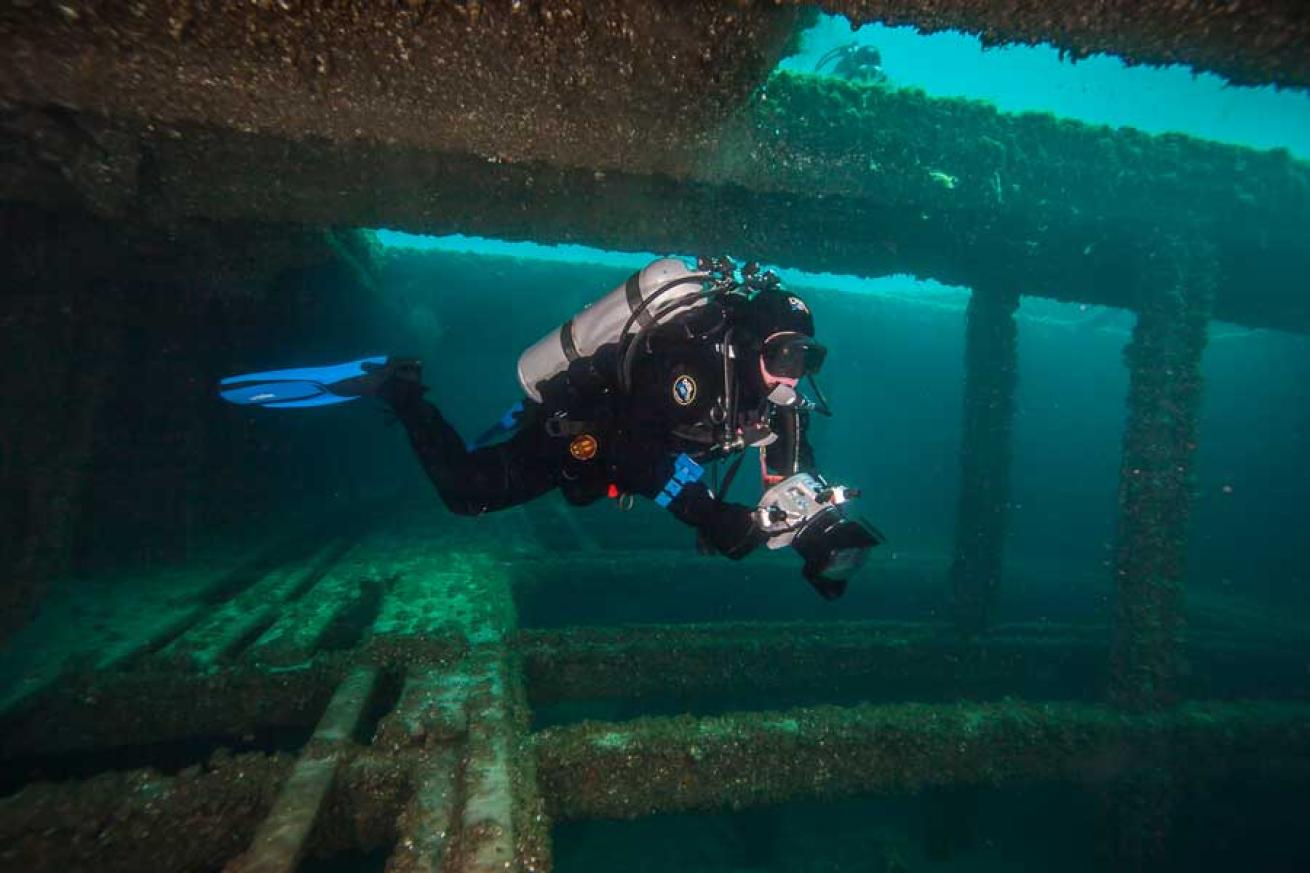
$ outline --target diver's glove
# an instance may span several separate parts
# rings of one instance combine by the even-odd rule
[[[708,555],[721,554],[735,561],[743,558],[765,542],[766,536],[755,523],[752,510],[746,506],[719,503],[719,508],[710,520],[697,528],[697,548],[700,553]]]
[[[867,561],[869,550],[885,541],[882,534],[866,522],[848,515],[845,504],[859,492],[842,486],[831,486],[807,473],[798,473],[766,490],[752,520],[767,538],[770,550],[791,546],[806,560],[802,574],[821,596],[830,600],[838,598],[845,592],[849,579]]]

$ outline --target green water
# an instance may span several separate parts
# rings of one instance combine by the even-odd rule
[[[815,420],[811,437],[823,472],[862,489],[859,508],[888,538],[842,600],[822,602],[803,581],[795,554],[756,554],[740,564],[694,555],[694,533],[653,504],[568,506],[557,493],[500,516],[467,520],[445,513],[398,427],[371,400],[312,410],[264,410],[220,404],[212,388],[230,373],[397,353],[422,358],[429,397],[465,437],[473,438],[521,396],[514,365],[520,353],[659,254],[457,236],[428,238],[385,230],[348,231],[356,256],[292,268],[244,298],[200,299],[104,288],[131,306],[121,344],[79,364],[105,363],[106,397],[86,456],[71,566],[6,652],[0,679],[5,704],[105,669],[149,672],[203,619],[255,611],[266,565],[246,566],[272,542],[388,530],[441,556],[504,574],[520,628],[530,632],[659,624],[733,625],[811,622],[838,639],[843,622],[898,622],[950,630],[947,578],[957,544],[969,289],[903,274],[873,277],[812,272],[775,251],[731,253],[768,262],[810,306],[829,354],[821,382],[836,414]],[[950,658],[931,684],[916,675],[886,675],[836,653],[801,682],[781,680],[797,665],[746,660],[754,672],[728,681],[675,682],[644,695],[554,699],[530,686],[529,728],[806,707],[1005,700],[1104,701],[1117,592],[1115,555],[1130,374],[1124,358],[1137,318],[1126,309],[1026,295],[1015,313],[1018,347],[1002,577],[992,623],[1072,642],[1010,676],[987,671],[1000,646]],[[1291,298],[1281,310],[1295,325],[1209,321],[1203,357],[1185,580],[1193,668],[1178,679],[1184,696],[1306,701],[1310,686],[1310,464],[1310,346],[1303,303]],[[1159,798],[1124,779],[1117,759],[1031,784],[918,789],[616,820],[561,821],[552,828],[556,871],[693,871],[697,873],[861,873],[1108,869],[1116,835],[1136,821],[1129,806]],[[984,101],[1006,115],[1041,111],[1074,122],[1194,138],[1310,159],[1310,100],[1303,92],[1237,88],[1181,70],[1131,69],[1104,57],[1069,65],[1051,48],[984,50],[958,33],[928,37],[823,18],[781,70],[806,77],[825,50],[848,41],[881,49],[888,91]],[[1221,761],[1202,761],[1169,785],[1161,861],[1169,870],[1310,869],[1303,770],[1224,772]],[[116,748],[12,757],[4,789],[153,767],[171,778],[228,751],[293,754],[311,729],[297,724],[259,732],[120,743]],[[327,662],[370,642],[375,627],[456,608],[396,596],[417,580],[374,550],[357,587],[342,588],[353,605],[324,626],[317,653]],[[388,845],[310,859],[304,871],[382,870]],[[220,674],[283,617],[254,622],[206,667]],[[850,228],[794,227],[792,251],[821,252]],[[395,672],[356,737],[364,742],[400,696]],[[288,581],[285,615],[319,618],[303,605],[318,578]],[[753,504],[763,490],[748,461],[732,499]],[[1234,220],[1233,237],[1296,236],[1297,228],[1250,228]],[[1260,296],[1263,272],[1235,281],[1231,297]],[[948,192],[962,180],[926,165],[921,176]],[[210,569],[236,557],[245,570],[216,578]],[[1060,277],[1043,279],[1051,297],[1070,297]],[[7,518],[24,518],[26,503],[6,497]],[[268,672],[308,669],[293,658]],[[819,153],[841,154],[841,143],[820,142]],[[1278,191],[1294,207],[1306,192]]]

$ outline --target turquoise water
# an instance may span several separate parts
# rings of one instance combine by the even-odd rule
[[[988,101],[1005,113],[1044,112],[1093,124],[1134,128],[1150,133],[1183,133],[1200,138],[1263,149],[1282,148],[1301,158],[1310,158],[1310,96],[1300,90],[1231,86],[1218,76],[1177,66],[1164,68],[1126,65],[1117,58],[1099,55],[1073,62],[1049,46],[1008,46],[984,48],[976,37],[948,31],[926,36],[907,27],[891,28],[876,23],[852,30],[848,21],[840,16],[826,16],[803,35],[799,53],[781,62],[779,69],[808,73],[829,48],[848,43],[874,46],[880,51],[890,87],[917,88],[934,97],[959,97]]]

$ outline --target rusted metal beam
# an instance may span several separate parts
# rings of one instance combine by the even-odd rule
[[[469,731],[463,787],[464,801],[460,814],[459,861],[456,868],[461,873],[491,873],[512,868],[516,858],[517,827],[520,821],[516,807],[524,801],[511,775],[517,768],[511,757],[517,747],[509,684],[505,651],[488,648],[477,653],[470,677],[474,683],[468,690],[469,712]]]
[[[661,812],[738,808],[800,798],[832,798],[872,791],[911,791],[943,785],[992,785],[1030,781],[1104,779],[1145,766],[1165,767],[1197,777],[1249,767],[1267,768],[1273,758],[1304,776],[1310,748],[1310,707],[1303,703],[1188,704],[1163,713],[1131,716],[1111,707],[1066,703],[1041,704],[1010,701],[989,704],[893,705],[849,708],[826,707],[699,719],[686,717],[584,724],[548,729],[535,735],[539,777],[552,815],[559,820],[586,818],[633,818]]]
[[[386,867],[389,873],[449,873],[451,859],[448,855],[456,843],[462,791],[464,747],[468,731],[468,694],[471,684],[464,672],[415,668],[408,673],[397,706],[380,722],[373,748],[415,756],[412,772],[413,791],[397,823],[398,834]]]
[[[759,705],[761,695],[802,703],[834,700],[987,698],[1008,695],[1092,697],[1103,687],[1109,626],[998,625],[972,645],[958,639],[948,624],[832,623],[656,625],[521,632],[515,640],[527,690],[536,706],[575,700],[737,700],[745,707]],[[445,740],[461,735],[468,719],[457,697],[448,696],[445,677],[467,649],[467,641],[456,635],[434,638],[375,638],[353,652],[320,654],[296,669],[276,670],[240,662],[200,676],[190,671],[155,670],[71,676],[0,723],[0,762],[114,746],[167,742],[198,736],[240,736],[266,728],[312,728],[339,683],[357,666],[373,666],[407,676],[397,710],[380,723],[378,742],[400,746],[429,730]],[[1187,647],[1194,668],[1183,687],[1195,697],[1304,696],[1310,688],[1304,665],[1309,644],[1303,639],[1284,638],[1264,644],[1253,638],[1263,627],[1247,633],[1193,632]]]
[[[460,759],[457,750],[445,749],[436,752],[416,767],[413,777],[415,784],[414,791],[398,822],[398,834],[394,850],[387,862],[386,873],[442,873],[450,870],[446,863],[446,857],[455,836],[455,818],[458,812],[458,778],[460,774]]]
[[[634,0],[568,0],[546,4],[422,2],[389,5],[363,0],[329,3],[253,3],[235,0],[178,6],[110,0],[68,0],[59,4],[0,8],[0,99],[9,105],[52,105],[103,117],[130,118],[154,125],[195,124],[214,129],[255,131],[283,138],[475,155],[484,163],[536,161],[587,169],[641,166],[644,172],[684,174],[719,127],[779,61],[805,12],[772,4],[736,4],[699,0],[667,6]],[[124,180],[138,184],[130,142],[121,147]],[[100,145],[98,164],[108,164],[109,147]],[[93,185],[97,175],[90,166],[84,174]]]
[[[153,656],[154,661],[201,670],[211,669],[225,661],[230,661],[271,626],[289,601],[304,594],[342,556],[343,544],[331,543],[323,547],[302,562],[293,562],[272,568],[255,583],[224,603],[214,606],[204,605],[201,619]]]
[[[301,754],[282,788],[272,809],[257,831],[249,849],[224,867],[228,873],[292,873],[305,854],[308,839],[322,809],[352,737],[368,703],[378,676],[377,670],[359,667],[351,673],[336,691],[308,746]]]
[[[379,723],[375,744],[382,748],[398,749],[450,743],[461,740],[468,734],[467,702],[470,680],[461,670],[426,668],[413,668],[407,673],[397,705]]]
[[[1108,626],[1002,625],[971,641],[961,640],[951,625],[880,622],[658,625],[520,632],[518,640],[530,696],[536,705],[579,700],[706,700],[758,701],[760,696],[804,701],[987,698],[1009,695],[1089,699],[1101,694],[1105,680],[1105,649],[1112,632]],[[1264,645],[1234,635],[1205,631],[1194,634],[1188,647],[1196,666],[1188,686],[1198,697],[1251,696],[1247,684],[1253,676],[1261,676],[1263,696],[1275,690],[1297,697],[1310,687],[1303,668],[1307,642]]]
[[[0,802],[0,845],[4,845],[4,866],[29,871],[107,870],[116,871],[163,869],[182,871],[216,870],[243,849],[272,803],[293,762],[287,756],[216,755],[202,768],[197,766],[170,777],[151,769],[106,773],[85,781],[35,784]]]
[[[508,758],[516,841],[511,864],[524,871],[549,869],[544,841],[548,813],[566,818],[631,817],[682,809],[712,809],[870,791],[906,791],[934,785],[989,785],[1055,779],[1103,783],[1157,767],[1190,780],[1227,776],[1253,765],[1266,777],[1299,784],[1310,778],[1310,706],[1304,703],[1192,703],[1164,713],[1137,715],[1102,706],[1008,702],[992,704],[904,705],[843,709],[830,707],[708,718],[645,719],[624,723],[588,723],[547,730],[511,743]],[[216,755],[206,764],[169,777],[152,770],[105,774],[80,782],[33,785],[0,802],[0,843],[6,847],[5,862],[25,870],[213,870],[239,853],[273,804],[293,765],[288,756]],[[344,748],[342,764],[310,846],[316,852],[371,849],[397,840],[396,870],[428,870],[440,855],[446,872],[476,869],[477,846],[497,844],[500,832],[490,828],[505,807],[500,801],[460,811],[459,745]],[[500,783],[476,774],[470,787],[488,799],[499,794]],[[548,810],[523,789],[534,763]],[[467,751],[480,761],[494,761],[475,746]],[[447,814],[454,826],[442,836]]]
[[[533,162],[492,164],[474,154],[276,137],[201,127],[134,129],[153,184],[121,195],[133,214],[169,224],[191,217],[386,227],[430,233],[473,233],[502,238],[581,243],[625,250],[748,251],[772,262],[815,271],[872,275],[906,273],[968,287],[1010,275],[1017,293],[1114,306],[1132,306],[1133,277],[1124,269],[1134,247],[1168,228],[1212,241],[1218,252],[1216,318],[1257,326],[1310,331],[1310,303],[1300,289],[1310,256],[1297,230],[1310,222],[1310,167],[1282,152],[1262,152],[1193,139],[1095,127],[1042,114],[1007,115],[982,102],[932,99],[917,91],[880,88],[808,76],[776,74],[683,177],[652,174],[635,165],[597,170]],[[91,208],[86,195],[69,185],[67,168],[80,162],[78,147],[40,136],[15,123],[1,126],[0,196],[60,208]],[[60,123],[93,129],[107,122],[79,116]]]
[[[275,619],[249,646],[245,656],[256,662],[284,667],[306,662],[322,649],[334,648],[351,649],[359,643],[372,620],[371,616],[361,621],[352,621],[352,615],[373,593],[380,599],[380,586],[376,566],[385,561],[385,553],[373,537],[369,537],[337,558],[326,574],[307,593],[274,613]],[[333,635],[346,638],[346,644],[334,645]]]
[[[145,870],[214,871],[242,853],[271,809],[295,764],[291,756],[217,753],[204,763],[167,776],[152,768],[103,774],[87,780],[36,784],[0,801],[0,843],[4,848],[4,866],[27,871],[57,873],[70,870],[137,871]],[[380,755],[353,749],[331,788],[321,824],[310,836],[312,850],[326,852],[377,848],[396,838],[396,822],[411,792],[411,777],[422,763],[415,753]]]

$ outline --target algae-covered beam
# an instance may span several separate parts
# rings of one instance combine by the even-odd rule
[[[910,791],[934,785],[984,785],[1055,779],[1102,781],[1159,766],[1190,780],[1229,775],[1253,764],[1266,779],[1310,780],[1310,704],[1192,703],[1163,714],[1135,715],[1102,706],[1005,702],[996,704],[904,705],[841,709],[832,707],[700,719],[651,719],[611,724],[591,722],[541,732],[508,759],[517,846],[508,869],[548,870],[544,838],[548,812],[567,818],[643,816],[659,811],[724,808],[869,791]],[[167,777],[151,769],[105,774],[83,781],[36,784],[0,802],[0,841],[13,868],[34,871],[176,869],[215,869],[239,853],[271,806],[293,763],[285,756],[216,754],[207,764]],[[448,794],[424,772],[450,750],[350,748],[307,846],[315,852],[378,848],[397,839],[397,822],[418,785],[436,790],[423,801],[421,819],[400,819],[400,826],[440,822],[446,814],[475,818],[441,869],[477,870],[472,849],[498,843],[500,833],[485,815],[501,803],[442,811]],[[502,783],[478,775],[470,786],[482,798],[497,797]],[[523,787],[534,765],[549,808],[542,808]],[[428,847],[445,852],[439,832],[423,831]]]
[[[226,670],[203,676],[190,672],[120,673],[91,674],[76,682],[70,675],[65,684],[33,699],[5,718],[0,735],[0,752],[6,758],[67,753],[80,750],[171,741],[198,736],[239,737],[259,728],[312,727],[346,670],[344,663],[325,661],[300,669],[276,673],[247,670]]]
[[[601,170],[540,162],[490,163],[480,155],[365,143],[298,140],[180,124],[137,131],[152,183],[124,196],[134,212],[168,224],[190,217],[384,227],[431,233],[473,233],[501,238],[580,243],[624,250],[749,252],[776,263],[823,272],[875,275],[904,272],[970,288],[1006,276],[1017,293],[1104,305],[1131,306],[1132,277],[1125,268],[1134,245],[1160,227],[1187,225],[1216,245],[1217,318],[1244,324],[1310,331],[1310,304],[1301,288],[1310,260],[1300,229],[1310,224],[1310,166],[1280,151],[1263,152],[1183,137],[1095,127],[1043,114],[1007,115],[981,102],[929,98],[921,92],[776,73],[683,176],[647,173],[639,161]],[[0,196],[65,208],[91,206],[68,183],[68,169],[84,162],[77,147],[0,123]],[[104,123],[94,118],[59,116],[60,123],[81,129]]]
[[[305,855],[308,840],[351,743],[352,736],[362,718],[377,679],[377,670],[360,667],[352,672],[336,691],[306,748],[302,752],[282,788],[272,809],[257,830],[248,851],[225,866],[227,873],[292,873]]]
[[[1100,779],[1148,765],[1167,766],[1195,777],[1222,774],[1247,765],[1266,767],[1275,759],[1303,776],[1310,747],[1310,708],[1305,704],[1190,704],[1164,714],[1129,715],[1108,707],[1076,704],[1010,703],[870,706],[845,709],[827,707],[700,719],[683,717],[616,723],[591,722],[541,731],[536,737],[539,778],[553,815],[560,820],[600,817],[632,818],[663,812],[736,808],[802,798],[831,798],[873,791],[912,791],[943,785],[994,785],[1031,781]]]
[[[1198,439],[1197,422],[1202,395],[1201,363],[1214,301],[1214,281],[1204,247],[1178,239],[1143,256],[1137,324],[1124,354],[1130,377],[1118,496],[1118,520],[1113,568],[1118,594],[1112,655],[1112,698],[1121,705],[1133,708],[1164,706],[1180,697],[1179,680],[1183,670],[1183,589],[1190,517],[1194,499],[1192,467]]]
[[[739,4],[708,0],[659,5],[637,0],[553,0],[549,3],[467,2],[278,2],[138,3],[125,0],[65,0],[56,4],[7,4],[0,8],[0,105],[54,106],[103,118],[132,119],[147,125],[195,124],[211,129],[261,132],[293,142],[311,140],[475,155],[485,163],[541,161],[591,170],[621,166],[681,176],[691,166],[719,126],[761,82],[786,50],[806,12],[776,4]],[[99,136],[86,151],[87,178],[104,176],[118,153],[130,169],[117,175],[135,181],[137,167],[149,166],[127,146],[113,150]],[[82,139],[75,126],[55,124],[51,138]]]
[[[531,700],[540,705],[576,700],[651,700],[732,699],[737,706],[756,704],[766,695],[812,700],[891,699],[941,699],[1008,694],[1092,696],[1102,671],[1105,628],[998,629],[986,639],[971,643],[963,641],[945,624],[902,624],[886,622],[847,622],[839,623],[738,624],[639,626],[523,632],[519,643]]]
[[[1270,84],[1310,87],[1310,8],[1294,0],[1249,0],[1228,3],[1205,0],[1102,0],[1096,4],[1074,0],[879,0],[817,0],[826,11],[845,15],[855,23],[881,22],[893,26],[912,26],[923,32],[956,30],[978,35],[987,46],[1006,43],[1051,44],[1075,59],[1097,53],[1112,54],[1131,64],[1186,64],[1198,71],[1214,72],[1237,84]]]
[[[544,817],[527,730],[527,713],[519,675],[511,669],[511,657],[502,645],[483,646],[469,656],[469,673],[472,683],[468,691],[468,737],[464,757],[462,805],[458,813],[457,844],[452,848],[451,869],[460,873],[498,873],[505,870],[528,873],[550,869],[549,821]]]
[[[962,642],[945,624],[921,626],[861,622],[817,625],[679,625],[524,632],[517,644],[533,705],[582,700],[734,701],[734,706],[760,706],[764,696],[802,702],[970,697],[991,698],[1009,695],[1089,697],[1102,688],[1108,627],[996,626],[972,643]],[[238,663],[206,674],[160,669],[68,675],[60,685],[32,698],[0,720],[0,767],[28,758],[63,755],[101,748],[177,741],[195,737],[239,738],[268,729],[310,731],[338,685],[354,666],[377,666],[387,671],[413,670],[395,712],[381,722],[378,741],[397,746],[463,734],[467,720],[458,700],[442,690],[446,673],[459,656],[459,640],[383,639],[349,652],[321,654],[292,670],[274,670]],[[1182,687],[1191,697],[1301,697],[1310,692],[1306,641],[1284,640],[1263,644],[1246,636],[1199,630],[1189,636],[1187,652],[1194,669]],[[425,668],[410,667],[428,660],[434,651],[445,652],[430,668],[436,683],[418,682]]]
[[[728,699],[734,707],[758,706],[762,699],[808,701],[986,698],[1015,695],[1043,698],[1094,698],[1104,687],[1108,625],[1001,625],[971,640],[961,640],[950,625],[879,622],[665,625],[521,632],[517,642],[532,703],[539,706],[571,701],[704,701],[710,706]],[[1259,676],[1260,695],[1300,696],[1310,688],[1303,666],[1307,644],[1286,642],[1267,645],[1210,631],[1193,634],[1188,650],[1196,667],[1186,689],[1197,697],[1251,697],[1253,677]]]
[[[458,794],[459,754],[455,748],[448,748],[433,753],[415,767],[413,793],[398,821],[398,839],[386,867],[388,873],[441,873],[445,869],[446,854],[452,843],[454,818],[458,810]]]
[[[437,873],[448,868],[446,854],[453,847],[456,818],[460,810],[463,747],[468,733],[468,694],[474,684],[464,672],[415,668],[408,673],[396,707],[379,722],[373,748],[392,753],[414,750],[419,752],[413,771],[413,791],[397,824],[398,838],[387,864],[388,873]]]
[[[170,777],[152,769],[106,773],[88,780],[37,784],[0,801],[0,845],[4,845],[4,867],[39,873],[74,870],[126,871],[137,870],[216,870],[245,847],[272,802],[292,764],[288,756],[214,755],[203,768],[196,766]]]
[[[90,869],[110,873],[149,870],[217,870],[242,853],[275,801],[295,763],[289,755],[232,754],[219,751],[202,764],[168,776],[153,768],[100,774],[88,780],[40,783],[0,800],[0,843],[4,868],[43,873]],[[316,852],[375,849],[394,840],[396,821],[412,788],[411,776],[421,761],[413,755],[375,755],[355,749],[348,752],[323,808],[323,817],[310,836],[307,848]]]
[[[982,285],[974,290],[967,309],[963,422],[960,450],[961,464],[953,559],[950,571],[951,600],[957,629],[970,636],[985,630],[994,617],[1002,574],[1010,488],[1011,439],[1018,368],[1017,353],[1017,327],[1014,314],[1018,306],[1018,294],[994,285]]]

